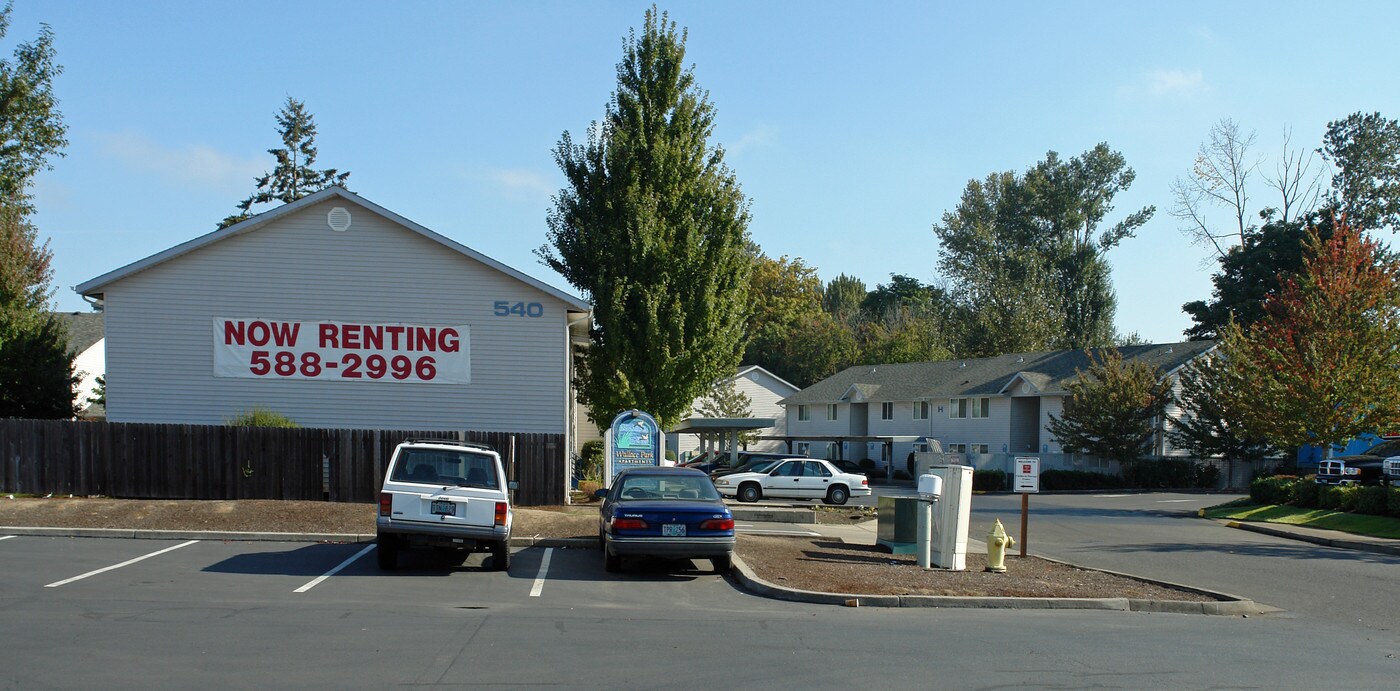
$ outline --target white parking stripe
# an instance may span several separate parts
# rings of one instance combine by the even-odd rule
[[[159,550],[155,552],[117,564],[99,569],[77,576],[43,586],[49,588],[57,587],[102,573],[124,567],[144,560],[153,557],[197,543],[200,540],[191,540],[184,543]]]
[[[1197,500],[1191,499],[1181,499],[1179,500],[1157,500],[1156,503],[1182,503],[1195,501]]]
[[[0,536],[0,541],[5,540],[11,539],[17,536],[13,535],[7,535],[5,536]]]
[[[326,573],[307,583],[294,591],[294,593],[302,593],[307,591],[339,572],[364,555],[376,547],[376,544],[370,544]]]
[[[539,597],[547,574],[552,554],[552,548],[546,548],[538,573],[529,595],[531,597]]]

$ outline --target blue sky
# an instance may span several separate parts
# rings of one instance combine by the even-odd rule
[[[1258,132],[1257,151],[1272,158],[1291,126],[1294,146],[1318,147],[1327,122],[1362,109],[1400,118],[1400,58],[1392,44],[1400,3],[1124,2],[708,2],[660,3],[689,34],[688,59],[718,112],[715,136],[752,205],[751,236],[769,255],[802,257],[825,281],[845,272],[873,286],[897,272],[936,282],[937,242],[930,226],[955,205],[968,180],[1001,170],[1026,170],[1052,149],[1069,158],[1105,140],[1138,172],[1134,186],[1118,197],[1113,220],[1150,203],[1159,209],[1152,221],[1110,254],[1119,302],[1117,328],[1159,342],[1177,341],[1190,322],[1179,305],[1209,296],[1212,263],[1204,250],[1189,245],[1168,213],[1170,180],[1187,172],[1212,123],[1227,116]],[[564,130],[579,136],[605,111],[625,35],[643,21],[643,2],[238,2],[17,0],[5,53],[49,23],[64,72],[56,84],[71,146],[35,184],[39,233],[51,239],[59,309],[86,310],[71,286],[214,229],[273,164],[265,150],[279,144],[274,116],[288,95],[305,101],[318,123],[319,166],[353,171],[348,187],[368,199],[553,285],[569,288],[532,255],[543,242],[551,195],[564,183],[551,153]]]

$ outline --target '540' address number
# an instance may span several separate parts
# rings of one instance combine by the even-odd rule
[[[544,309],[541,303],[533,302],[529,303],[504,301],[494,301],[493,314],[500,317],[515,316],[537,318],[543,315]]]

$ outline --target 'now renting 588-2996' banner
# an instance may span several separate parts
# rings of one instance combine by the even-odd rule
[[[213,322],[214,338],[214,376],[271,380],[304,379],[335,381],[373,381],[454,384],[470,384],[469,326],[465,325],[433,326],[409,324],[368,324],[328,321],[295,321],[243,318],[215,318]]]

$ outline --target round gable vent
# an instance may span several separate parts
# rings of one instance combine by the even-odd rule
[[[342,232],[350,228],[352,220],[350,212],[346,209],[342,207],[335,207],[327,214],[327,221],[330,228],[335,231]]]

